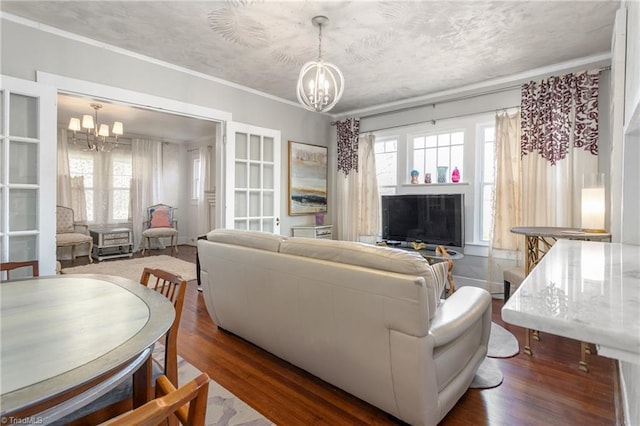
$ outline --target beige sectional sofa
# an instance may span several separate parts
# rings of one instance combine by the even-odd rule
[[[254,231],[214,230],[198,243],[204,299],[209,313],[219,327],[233,333],[410,424],[435,425],[447,414],[466,391],[486,354],[491,325],[491,299],[488,292],[480,288],[462,287],[445,300],[440,300],[446,275],[446,263],[430,265],[417,254],[400,250],[351,242],[287,237]]]

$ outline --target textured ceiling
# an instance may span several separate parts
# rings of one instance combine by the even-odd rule
[[[0,10],[177,65],[292,101],[296,101],[295,86],[300,68],[304,63],[317,58],[318,34],[310,19],[316,15],[326,15],[331,21],[323,31],[323,57],[341,69],[345,77],[344,97],[331,112],[340,113],[413,98],[609,51],[615,12],[619,5],[619,1],[498,1],[353,1],[289,1],[285,2],[240,0],[193,2],[189,1],[125,2],[97,1],[25,1],[19,2],[2,0]]]

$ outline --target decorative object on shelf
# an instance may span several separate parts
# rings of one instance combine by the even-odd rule
[[[320,212],[317,212],[315,215],[315,222],[317,226],[321,226],[324,225],[324,213]]]
[[[411,178],[411,184],[418,184],[419,182],[418,183],[419,172],[416,170],[411,170],[410,174]]]
[[[98,152],[109,152],[117,148],[118,144],[118,137],[123,134],[123,123],[115,120],[112,127],[112,132],[114,136],[114,140],[110,140],[109,129],[108,124],[99,124],[98,119],[98,110],[102,108],[102,104],[92,103],[90,105],[94,110],[94,116],[86,114],[82,116],[82,121],[78,118],[72,117],[69,122],[68,129],[74,132],[72,140],[75,145],[79,139],[78,136],[83,136],[82,142],[86,142],[88,150]]]
[[[454,167],[454,169],[452,173],[451,180],[454,183],[458,183],[460,180],[460,173],[457,167]]]
[[[425,244],[421,242],[412,241],[411,244],[412,248],[415,250],[423,250],[426,248],[426,244]]]
[[[344,78],[342,73],[335,65],[323,61],[321,44],[322,42],[322,27],[328,25],[329,19],[325,16],[315,16],[312,20],[312,25],[319,27],[319,36],[318,57],[317,61],[311,61],[304,64],[300,72],[297,84],[297,96],[299,101],[305,109],[318,112],[326,112],[332,109],[337,103],[343,94],[344,86]]]
[[[428,184],[432,183],[431,174],[432,173],[425,173],[425,176],[424,181],[427,185]]]
[[[312,214],[327,211],[327,167],[328,151],[327,147],[289,141],[289,194],[288,211],[289,215]]]
[[[437,182],[440,183],[446,183],[447,181],[447,173],[448,167],[446,166],[438,166],[437,169]]]

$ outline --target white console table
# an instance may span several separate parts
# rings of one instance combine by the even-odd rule
[[[319,239],[332,239],[332,225],[319,225],[317,226],[296,226],[292,227],[292,235],[295,237],[301,237]]]
[[[502,308],[502,317],[505,322],[523,327],[596,344],[600,355],[619,360],[640,364],[640,246],[610,243],[570,240],[558,240]]]

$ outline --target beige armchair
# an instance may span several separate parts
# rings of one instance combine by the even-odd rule
[[[87,225],[74,223],[74,211],[70,208],[58,205],[56,212],[56,247],[71,247],[72,260],[75,260],[75,248],[77,245],[88,244],[89,248],[89,263],[93,262],[92,256],[93,240],[89,234]]]
[[[174,219],[174,212],[175,208],[165,204],[157,204],[148,208],[148,220],[143,222],[143,230],[142,234],[143,238],[142,253],[143,257],[146,249],[151,250],[150,241],[151,238],[171,238],[172,254],[174,250],[178,253],[177,243],[178,237],[178,227],[177,220]]]

